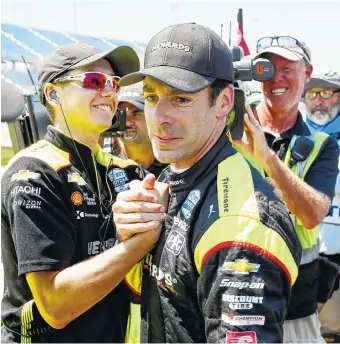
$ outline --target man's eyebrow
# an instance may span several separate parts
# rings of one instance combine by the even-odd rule
[[[185,92],[178,90],[174,88],[168,88],[170,89],[166,92],[168,96],[169,95],[176,95],[185,93]],[[147,85],[144,85],[143,88],[143,92],[152,93],[156,92],[155,91],[155,88],[153,88]]]
[[[144,85],[143,88],[143,92],[149,92],[150,93],[155,92],[155,88],[153,88],[147,85]]]

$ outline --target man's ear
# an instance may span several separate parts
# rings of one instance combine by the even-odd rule
[[[55,90],[55,85],[51,84],[52,83],[47,83],[44,87],[44,95],[46,99],[46,100],[51,106],[58,107],[59,105],[59,100],[56,89]]]
[[[305,84],[306,84],[310,81],[312,74],[313,70],[313,66],[310,64],[309,63],[306,67],[305,73],[306,77]]]
[[[229,85],[223,89],[220,94],[217,100],[218,108],[216,117],[222,119],[228,116],[234,105],[234,89],[232,85]]]

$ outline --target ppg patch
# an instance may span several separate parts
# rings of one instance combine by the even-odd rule
[[[173,253],[176,257],[179,254],[185,242],[185,238],[183,235],[176,231],[172,231],[169,235],[168,237],[165,245],[166,249]]]
[[[108,178],[110,179],[114,186],[116,192],[121,192],[126,190],[129,188],[128,183],[129,181],[126,173],[123,169],[119,168],[114,168],[108,172]]]

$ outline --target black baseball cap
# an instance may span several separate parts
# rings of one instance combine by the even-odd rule
[[[133,105],[137,108],[142,111],[144,111],[145,101],[143,94],[143,92],[139,89],[131,89],[133,88],[126,90],[122,93],[119,94],[118,99],[119,102],[118,107],[120,103],[125,102]]]
[[[64,73],[69,70],[71,70],[91,64],[103,58],[109,62],[117,76],[123,77],[127,74],[138,71],[140,67],[139,59],[135,51],[130,46],[120,46],[116,48],[104,51],[103,51],[89,43],[83,43],[79,42],[60,46],[49,55],[44,58],[39,68],[38,85],[41,103],[45,104],[43,89],[45,85]]]
[[[127,75],[120,80],[120,86],[127,86],[138,82],[148,76],[179,90],[188,93],[193,93],[198,92],[209,86],[217,79],[221,79],[233,83],[234,79],[234,72],[232,55],[227,45],[215,32],[208,28],[194,23],[186,23],[171,26],[164,29],[155,35],[148,44],[146,49],[143,70]]]

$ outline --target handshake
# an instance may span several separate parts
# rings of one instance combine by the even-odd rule
[[[154,175],[148,174],[143,181],[131,181],[129,190],[119,193],[115,202],[112,208],[116,229],[121,241],[127,240],[134,235],[140,235],[142,238],[150,243],[156,243],[159,237],[163,223],[165,219],[168,206],[169,194],[169,186],[165,183],[157,182]]]

